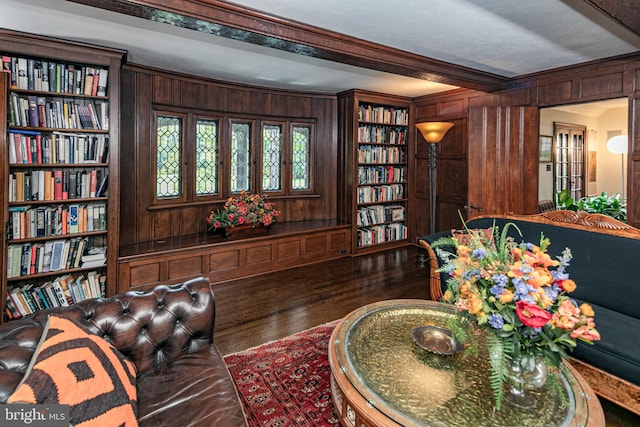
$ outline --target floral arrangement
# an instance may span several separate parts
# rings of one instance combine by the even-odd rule
[[[503,387],[507,374],[508,363],[517,359],[524,367],[532,368],[535,361],[542,357],[546,366],[558,367],[563,359],[569,359],[566,350],[575,348],[577,339],[591,344],[601,336],[595,328],[593,308],[587,303],[579,305],[569,295],[577,286],[565,271],[572,257],[569,247],[565,249],[556,261],[546,253],[551,241],[542,235],[539,244],[518,243],[506,233],[511,225],[521,232],[514,223],[508,223],[501,232],[495,226],[493,234],[480,230],[467,230],[461,242],[454,237],[438,239],[433,245],[445,263],[440,270],[449,273],[444,300],[455,305],[468,318],[490,331],[488,342],[489,360],[491,368],[491,385],[495,393],[496,407],[500,408],[503,397]],[[455,254],[442,249],[443,246],[453,246],[457,249]]]
[[[222,208],[216,211],[212,211],[207,218],[208,224],[215,229],[251,224],[255,227],[260,224],[268,227],[273,223],[280,214],[273,203],[269,202],[266,197],[258,194],[249,194],[243,189],[239,196],[235,198],[231,197],[227,199]]]

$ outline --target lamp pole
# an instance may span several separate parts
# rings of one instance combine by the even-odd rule
[[[436,203],[437,179],[437,143],[429,143],[428,164],[429,168],[430,202],[430,217],[430,234],[435,234]]]

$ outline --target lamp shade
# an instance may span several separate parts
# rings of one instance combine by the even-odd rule
[[[415,125],[422,135],[425,140],[429,143],[439,143],[450,128],[454,126],[454,123],[450,122],[424,122],[422,123],[418,123]]]
[[[611,138],[607,141],[607,150],[615,154],[626,154],[628,151],[628,135],[618,135]]]

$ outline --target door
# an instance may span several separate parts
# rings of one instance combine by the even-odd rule
[[[538,187],[538,134],[539,118],[538,109],[534,107],[471,107],[469,113],[468,184],[467,219],[482,215],[513,213],[518,214],[533,214],[537,212]]]
[[[577,125],[554,122],[554,195],[564,190],[568,190],[571,198],[576,201],[585,196],[585,139],[586,127],[582,125]]]

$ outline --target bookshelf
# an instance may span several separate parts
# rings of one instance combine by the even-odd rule
[[[343,188],[344,210],[341,214],[344,220],[352,224],[352,248],[355,253],[379,250],[393,245],[406,244],[409,236],[409,156],[412,145],[413,131],[410,125],[413,115],[411,99],[354,90],[339,94],[339,122],[341,150],[344,154],[346,167],[343,180]]]
[[[2,118],[0,154],[2,159],[2,200],[3,242],[0,266],[3,272],[0,284],[3,321],[28,315],[45,308],[70,305],[80,300],[115,294],[116,284],[119,196],[118,180],[119,72],[124,53],[120,51],[26,34],[0,30],[0,52],[3,70],[0,86],[1,94],[0,114]]]

